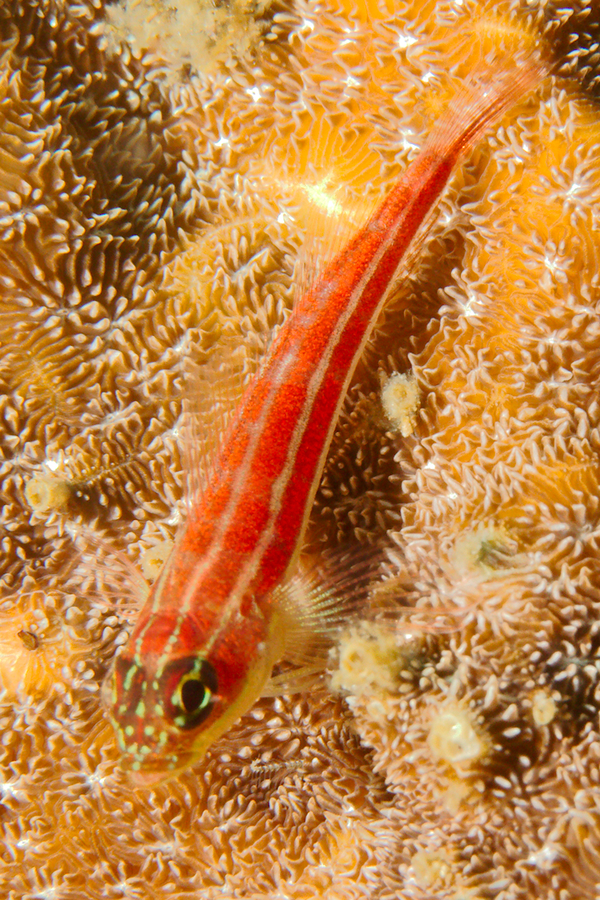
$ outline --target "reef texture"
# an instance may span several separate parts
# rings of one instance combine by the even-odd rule
[[[598,9],[593,3],[432,0],[209,4],[152,4],[5,0],[0,11],[0,364],[1,578],[0,631],[1,805],[0,894],[10,900],[107,900],[111,898],[239,898],[593,900],[600,880],[600,402],[600,163]],[[309,274],[384,192],[419,147],[441,106],[492,53],[514,52],[534,31],[562,61],[561,78],[549,77],[484,140],[454,178],[411,276],[400,279],[352,384],[326,466],[307,537],[307,550],[316,557],[340,547],[389,547],[390,602],[406,608],[397,631],[378,622],[352,626],[341,640],[328,690],[262,700],[192,771],[154,790],[133,792],[120,769],[114,737],[99,705],[99,684],[142,591],[138,569],[151,574],[186,509],[180,433],[187,359],[213,372],[234,341],[252,364]],[[395,428],[384,413],[379,392],[396,371],[412,395]],[[187,23],[188,49],[151,24],[154,13]],[[335,235],[319,232],[319,205],[336,210]]]

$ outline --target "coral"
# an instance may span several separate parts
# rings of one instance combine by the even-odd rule
[[[9,0],[0,11],[0,338],[1,579],[0,628],[1,810],[0,893],[11,900],[87,900],[110,897],[295,898],[595,898],[600,875],[598,471],[598,203],[599,199],[597,7],[590,2],[454,0],[344,0],[232,6],[227,28],[235,53],[202,44],[199,61],[181,57],[167,34],[147,36],[144,8],[105,6],[98,0]],[[192,770],[152,791],[133,791],[120,769],[114,736],[98,701],[102,675],[125,636],[131,605],[144,589],[131,569],[153,578],[184,514],[188,460],[181,457],[185,385],[209,383],[233,344],[248,372],[307,280],[415,155],[438,111],[494,48],[511,53],[538,31],[546,33],[564,73],[517,106],[456,173],[410,276],[400,278],[350,387],[309,524],[306,552],[314,559],[340,548],[388,547],[391,602],[406,608],[400,630],[385,621],[352,626],[341,639],[328,687],[306,694],[263,699]],[[421,401],[403,434],[391,430],[381,403],[381,386],[395,372],[408,372]],[[227,413],[208,404],[216,425]]]
[[[228,58],[233,50],[238,56],[246,54],[268,25],[267,13],[273,0],[231,0],[227,3],[202,0],[182,0],[168,3],[164,0],[123,0],[106,8],[107,34],[116,46],[122,40],[138,53],[153,51],[165,59],[174,77],[188,76],[193,72],[210,71],[221,58]]]
[[[410,375],[394,373],[387,380],[382,387],[381,400],[386,415],[392,424],[404,437],[408,437],[413,431],[416,426],[416,414],[419,404],[419,393],[415,378]]]

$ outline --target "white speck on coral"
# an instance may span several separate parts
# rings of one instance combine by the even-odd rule
[[[250,95],[255,102],[258,102],[259,99],[261,99],[262,95],[259,87],[255,86],[251,88],[248,88],[246,92]]]
[[[180,512],[176,509],[174,509],[170,516],[166,519],[166,523],[170,525],[177,525],[181,522],[181,517]]]
[[[560,267],[556,260],[556,256],[551,256],[547,253],[544,258],[544,263],[547,269],[553,274],[560,270]]]
[[[562,282],[566,282],[566,272],[564,264],[564,258],[561,254],[559,249],[551,242],[545,249],[543,260],[544,265],[548,273],[557,281]],[[546,288],[550,288],[551,284],[545,284]],[[544,277],[543,281],[547,280]]]
[[[55,900],[60,897],[57,888],[50,886],[51,887],[44,888],[40,891],[36,893],[36,897],[40,900]]]
[[[294,223],[294,218],[290,214],[285,211],[281,211],[278,216],[276,220],[278,224],[283,224],[291,227]]]
[[[466,288],[464,292],[459,293],[454,291],[451,292],[451,296],[456,300],[460,311],[468,319],[477,316],[479,312],[478,307],[483,307],[481,295],[476,291],[470,288]]]
[[[172,349],[174,354],[181,355],[187,355],[188,350],[189,346],[189,337],[186,333],[177,343],[174,344]]]
[[[403,151],[413,151],[419,149],[419,144],[413,140],[411,140],[411,137],[414,137],[414,132],[409,129],[403,129],[400,133],[400,145]]]
[[[55,459],[45,459],[44,464],[48,469],[52,471],[56,471],[59,467],[59,462]]]
[[[0,781],[0,796],[5,800],[8,798],[12,798],[20,802],[25,802],[27,795],[26,791],[20,787],[21,778],[15,778],[8,781]]]
[[[537,868],[545,870],[551,867],[557,858],[558,854],[556,849],[545,844],[537,853],[532,853],[527,859],[527,863]]]
[[[356,39],[361,37],[361,32],[358,30],[349,28],[345,28],[344,33],[349,35],[341,41],[339,46],[342,46],[355,43]]]
[[[398,36],[397,45],[400,49],[405,49],[417,43],[417,38],[414,36],[407,33],[404,33]]]

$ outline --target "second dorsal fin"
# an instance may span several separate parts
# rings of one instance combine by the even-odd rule
[[[264,352],[260,341],[254,341],[251,345],[239,336],[222,338],[210,351],[204,350],[195,345],[190,345],[182,362],[183,398],[183,408],[180,434],[185,477],[186,503],[189,509],[203,494],[215,470],[228,429],[245,389],[260,365]]]

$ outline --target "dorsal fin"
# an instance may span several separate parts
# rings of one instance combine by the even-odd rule
[[[365,223],[381,198],[381,160],[379,152],[371,146],[368,129],[359,127],[342,135],[338,122],[322,110],[317,112],[311,131],[311,141],[291,141],[284,155],[276,149],[265,161],[260,178],[261,186],[260,193],[274,192],[280,199],[282,221],[288,220],[293,230],[302,234],[302,242],[295,265],[295,299],[304,294],[351,238]]]
[[[92,605],[105,612],[114,613],[122,623],[130,624],[134,622],[148,594],[149,587],[138,568],[129,558],[125,552],[118,550],[96,530],[80,523],[66,522],[65,530],[71,538],[75,549],[70,565],[63,575],[64,588],[83,594]]]
[[[199,500],[206,488],[216,467],[226,433],[247,385],[259,367],[265,351],[259,340],[253,341],[251,345],[239,336],[222,338],[210,351],[200,349],[197,345],[190,345],[182,361],[183,399],[182,421],[180,431],[185,477],[187,509]]]

